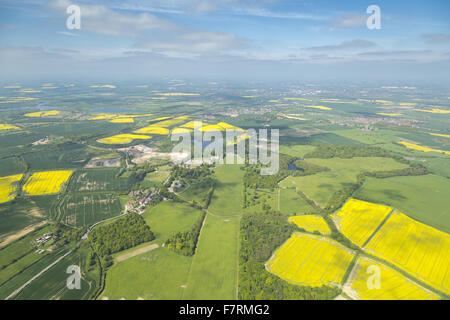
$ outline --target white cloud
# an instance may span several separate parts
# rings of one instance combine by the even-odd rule
[[[135,37],[145,31],[162,29],[163,30],[167,30],[175,28],[174,24],[167,20],[159,18],[154,15],[147,13],[136,14],[128,13],[122,13],[112,10],[105,6],[97,5],[79,5],[81,10],[81,29],[94,33],[103,35]],[[52,9],[66,15],[66,9],[69,5],[76,4],[69,0],[53,0],[47,5]]]
[[[137,48],[174,57],[192,57],[201,55],[221,52],[230,50],[241,49],[247,45],[246,40],[240,38],[234,35],[221,32],[207,31],[199,31],[197,32],[192,32],[182,33],[173,37],[168,40],[148,41],[139,42],[136,46]]]
[[[422,37],[425,42],[431,44],[437,44],[450,43],[450,34],[435,33],[433,34],[423,34]]]
[[[331,24],[333,27],[340,28],[354,28],[366,26],[367,16],[359,14],[349,14],[335,18],[331,20]]]
[[[336,45],[332,45],[316,46],[307,48],[307,50],[314,51],[333,51],[338,50],[357,49],[375,47],[377,47],[375,43],[371,41],[359,39],[354,39],[356,40],[350,40],[341,42],[341,43]]]

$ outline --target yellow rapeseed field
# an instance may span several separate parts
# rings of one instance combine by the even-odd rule
[[[391,105],[395,103],[394,102],[387,100],[375,100],[375,102],[383,104]]]
[[[55,171],[37,172],[32,175],[27,181],[23,188],[24,192],[29,195],[41,195],[59,193],[64,183],[66,183],[70,177],[73,171],[67,170],[63,171]]]
[[[431,113],[442,114],[449,114],[450,112],[450,110],[444,110],[436,108],[434,108],[430,110],[420,109],[413,109],[416,111]]]
[[[105,85],[92,85],[88,87],[93,88],[113,88],[113,89],[117,87],[115,85],[111,85],[107,84]]]
[[[170,119],[170,118],[167,120],[154,123],[151,126],[167,128],[168,127],[174,126],[174,125],[184,121],[190,117],[187,116],[181,116]],[[150,120],[151,121],[155,121],[157,120],[166,118],[167,119],[169,117],[161,117],[163,118],[159,118]]]
[[[450,155],[450,151],[446,151],[422,146],[410,143],[403,141],[402,141],[398,143],[401,144],[407,147],[407,148],[419,151],[428,152],[433,152],[442,153],[448,155]]]
[[[221,122],[217,123],[217,125],[227,130],[227,129],[229,130],[244,131],[244,129],[238,127],[224,122]]]
[[[151,114],[129,115],[111,114],[109,113],[99,113],[92,117],[87,120],[117,120],[115,121],[109,121],[115,123],[130,122],[134,122],[129,120],[130,119],[141,117],[147,117],[153,115]],[[120,121],[120,119],[127,119],[127,121]]]
[[[190,133],[192,132],[192,129],[187,128],[183,128],[179,127],[181,128],[174,128],[171,132],[171,134]]]
[[[101,114],[96,114],[95,116],[88,119],[89,120],[98,120],[113,119],[117,117],[119,115],[114,114],[104,113],[99,113]]]
[[[0,124],[0,130],[5,130],[20,129],[19,127],[13,125],[5,124]]]
[[[158,93],[158,95],[165,96],[198,96],[201,94],[195,93],[184,93],[177,92],[173,93]]]
[[[332,108],[323,106],[316,105],[318,106],[311,105],[307,105],[309,106],[305,106],[303,107],[309,108],[313,108],[323,110],[332,110]]]
[[[61,112],[58,110],[51,110],[47,111],[42,111],[30,113],[25,114],[24,116],[31,117],[45,117],[58,115]]]
[[[418,222],[399,212],[395,212],[380,229],[365,247],[367,251],[392,263],[413,276],[450,295],[450,235]]]
[[[391,116],[395,117],[396,116],[400,116],[404,114],[398,113],[377,113],[377,115],[387,116]]]
[[[439,296],[420,286],[393,269],[385,265],[365,257],[360,257],[350,277],[349,281],[352,292],[354,292],[357,297],[364,300],[420,300],[439,299]],[[372,274],[368,270],[370,266],[375,266],[379,268],[380,272],[380,288],[368,287],[368,279],[370,284]]]
[[[8,176],[4,177],[0,177],[0,203],[4,203],[14,199],[16,194],[17,184],[22,178],[24,174],[18,174],[16,175]]]
[[[161,117],[149,120],[150,121],[160,121],[172,118],[173,117],[167,116],[163,116],[165,117]]]
[[[299,227],[309,232],[312,232],[317,231],[324,235],[330,234],[332,232],[331,231],[328,225],[322,217],[315,215],[301,215],[297,216],[293,216],[289,218],[289,222],[296,224]]]
[[[391,212],[392,208],[382,205],[367,202],[354,199],[349,199],[340,210],[332,215],[333,218],[339,230],[354,243],[359,246],[362,246],[367,239],[371,236],[376,229],[387,216]]]
[[[105,138],[99,139],[98,142],[106,144],[127,144],[132,142],[133,140],[138,139],[149,139],[152,137],[150,136],[144,135],[124,134],[120,134],[118,135],[117,135]]]
[[[297,101],[295,100],[302,101],[312,101],[311,99],[301,98],[291,98],[287,97],[289,98],[284,98],[284,100],[291,101]]]
[[[159,127],[151,125],[152,126],[148,126],[135,131],[134,131],[135,133],[144,134],[153,134],[164,135],[168,135],[170,131],[167,128]]]
[[[200,130],[201,131],[224,131],[224,128],[218,125],[205,125],[207,126],[203,126]]]
[[[195,124],[195,121],[190,121],[180,126],[181,127],[189,128],[193,129]],[[202,122],[202,126],[207,125],[206,123]],[[199,123],[200,123],[200,121],[196,121]]]
[[[134,119],[132,118],[115,118],[117,119],[113,119],[108,122],[112,123],[133,123],[134,121]]]
[[[318,286],[330,284],[339,285],[354,255],[350,250],[333,240],[313,235],[295,233],[291,237],[282,247],[278,249],[266,264],[267,269],[274,274],[285,280],[298,284],[313,286]]]
[[[446,134],[441,134],[433,133],[429,133],[430,135],[442,137],[450,138],[450,135]]]

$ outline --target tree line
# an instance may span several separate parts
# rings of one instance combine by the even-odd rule
[[[250,300],[317,300],[332,299],[340,293],[340,289],[328,286],[314,287],[294,285],[287,282],[275,276],[267,271],[264,265],[278,246],[288,239],[292,233],[296,230],[295,226],[287,222],[286,216],[276,212],[267,211],[264,213],[254,213],[244,214],[241,221],[240,236],[239,277],[239,299]]]
[[[179,232],[166,241],[166,244],[169,249],[186,256],[190,256],[194,255],[200,232],[205,216],[205,212],[202,212],[202,214],[189,231],[183,232]]]

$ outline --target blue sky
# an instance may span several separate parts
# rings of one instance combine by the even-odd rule
[[[111,79],[156,78],[165,76],[197,78],[331,80],[448,81],[450,72],[450,4],[448,0],[331,1],[319,0],[298,1],[276,0],[105,0],[95,1],[77,0],[18,0],[14,1],[0,0],[0,65],[2,81],[27,79],[78,78],[100,78]],[[66,7],[76,3],[81,9],[81,30],[66,29]],[[381,30],[369,30],[366,25],[367,16],[366,10],[369,5],[378,5],[381,10]]]

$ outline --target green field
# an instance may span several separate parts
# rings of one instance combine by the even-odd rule
[[[279,197],[278,188],[273,191],[266,189],[259,189],[247,188],[246,200],[247,204],[246,208],[242,210],[245,212],[264,212],[263,205],[270,206],[270,208],[274,210],[278,210],[279,204]]]
[[[308,159],[308,162],[325,167],[329,168],[330,171],[321,172],[313,175],[296,177],[290,176],[282,181],[280,184],[281,187],[295,187],[302,192],[309,198],[313,200],[323,208],[331,198],[332,194],[344,187],[346,184],[355,183],[358,174],[362,172],[387,171],[388,170],[402,169],[407,167],[407,165],[401,164],[390,158],[367,157],[363,158],[342,159],[338,158],[326,159]]]
[[[389,130],[379,130],[371,131],[356,129],[350,129],[346,130],[339,130],[332,132],[343,137],[355,140],[365,144],[373,145],[394,142],[399,140],[397,137],[400,132],[393,131]]]
[[[215,188],[208,211],[221,216],[236,216],[240,215],[242,208],[243,187],[242,180],[244,173],[244,171],[240,169],[240,165],[220,165],[215,168],[215,175],[217,180]]]
[[[64,248],[60,248],[46,255],[42,255],[41,259],[24,269],[9,280],[0,286],[0,299],[4,299],[10,294],[24,284],[30,279],[41,271],[49,265],[68,251],[68,249]]]
[[[304,197],[296,192],[295,188],[280,188],[279,211],[284,214],[292,216],[292,215],[296,215],[314,213],[316,210],[306,201]]]
[[[106,288],[99,299],[124,299],[128,300],[145,299],[180,299],[183,293],[192,258],[180,255],[165,248],[159,248],[149,252],[136,256],[115,264],[107,271]]]
[[[428,158],[423,161],[423,165],[425,166],[434,173],[438,175],[440,175],[444,177],[450,177],[450,159],[448,158]]]
[[[166,170],[160,170],[152,172],[146,174],[146,176],[143,181],[140,182],[140,185],[145,188],[156,187],[160,186],[166,179],[170,173],[170,171]]]
[[[0,159],[0,176],[6,176],[15,174],[22,173],[25,171],[25,164],[20,158],[16,157],[10,157],[8,158]]]
[[[182,298],[195,300],[206,299],[237,299],[237,294],[238,250],[239,218],[235,217],[216,217],[208,214],[200,234],[196,253],[193,259],[188,278],[186,287]]]
[[[300,157],[302,158],[307,154],[311,152],[316,148],[315,146],[307,145],[280,145],[280,149],[279,152],[285,154],[295,157]]]
[[[99,278],[98,274],[94,272],[86,272],[84,267],[86,256],[86,249],[79,249],[72,253],[59,262],[31,283],[13,298],[19,300],[81,300],[88,299],[90,294],[96,289],[97,282]],[[81,288],[69,290],[66,284],[67,279],[70,275],[66,273],[67,268],[72,265],[76,265],[80,267],[81,275]]]
[[[419,221],[446,232],[450,233],[450,199],[448,196],[448,191],[450,187],[450,182],[448,179],[434,175],[426,175],[424,176],[415,176],[395,177],[383,179],[369,178],[360,190],[358,190],[354,196],[359,199],[380,203],[392,206],[398,209],[403,213]]]
[[[67,143],[54,146],[41,146],[31,153],[24,154],[23,157],[31,170],[52,170],[59,169],[78,168],[83,167],[95,154],[90,152],[84,145],[73,143]]]
[[[8,237],[13,235],[30,226],[38,223],[44,220],[47,213],[46,207],[36,202],[37,196],[33,200],[27,199],[16,199],[15,201],[0,205],[0,242],[2,242]],[[51,200],[51,197],[46,198]]]
[[[0,270],[4,269],[7,266],[14,263],[24,256],[37,249],[34,243],[34,240],[43,234],[49,231],[51,229],[47,226],[40,228],[29,234],[0,249]]]
[[[101,296],[111,299],[135,299],[139,298],[148,299],[179,299],[184,291],[183,287],[186,283],[188,272],[193,258],[180,255],[165,248],[156,249],[114,264],[107,272],[106,287]],[[169,237],[178,232],[188,231],[201,215],[201,211],[182,203],[172,202],[162,202],[157,205],[148,209],[143,215],[146,222],[150,227],[156,238],[153,242],[162,245]],[[118,256],[132,252],[150,244],[146,243],[113,255]]]
[[[117,195],[110,193],[72,193],[65,196],[52,207],[51,212],[51,217],[56,220],[73,227],[79,227],[93,224],[99,221],[107,219],[121,214],[123,208]]]
[[[194,182],[189,185],[178,192],[178,195],[184,200],[190,202],[195,201],[204,207],[206,205],[208,193],[212,187],[212,183],[196,183]]]
[[[50,123],[46,125],[35,126],[30,130],[38,134],[53,135],[61,136],[82,135],[96,135],[116,132],[124,129],[130,126],[126,124],[111,123],[104,121],[77,121],[71,122],[67,121],[63,123]]]
[[[178,232],[188,231],[199,218],[201,215],[201,211],[181,203],[171,202],[162,202],[157,205],[146,210],[143,216],[146,222],[150,227],[158,242],[165,242],[169,237]]]
[[[119,177],[121,178],[116,177],[120,169],[85,169],[76,171],[71,179],[68,190],[73,192],[80,191],[78,192],[95,191],[123,191],[131,189],[135,182],[131,179],[125,178]]]

